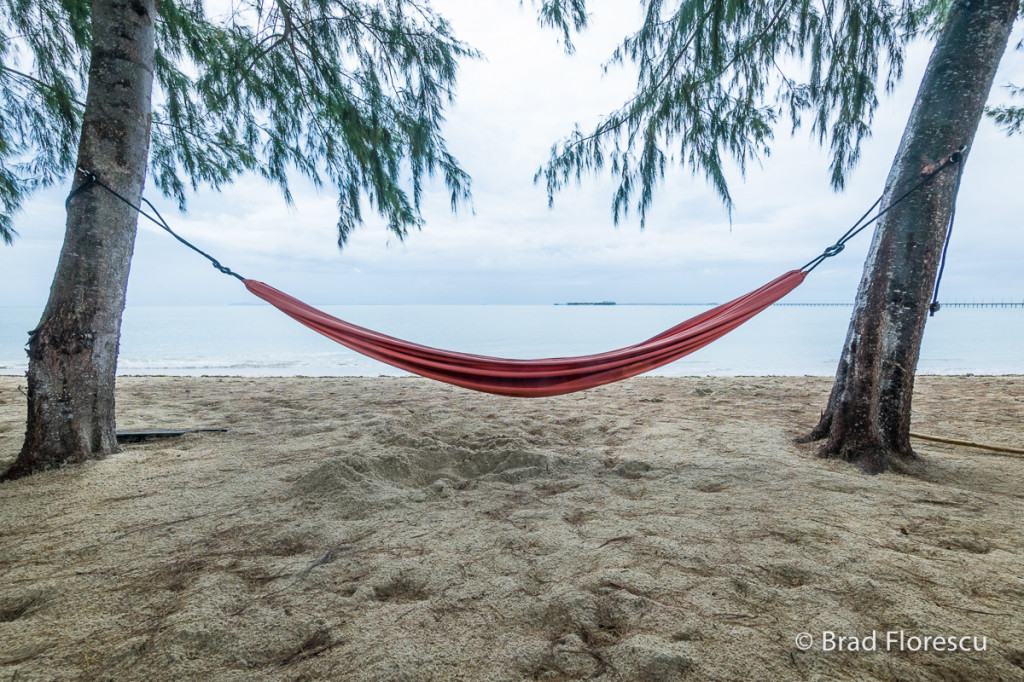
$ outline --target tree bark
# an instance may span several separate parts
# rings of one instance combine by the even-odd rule
[[[875,232],[855,302],[854,311],[829,401],[817,427],[800,441],[826,440],[818,452],[819,456],[850,461],[869,473],[905,470],[916,457],[910,445],[911,404],[916,366],[946,230],[958,188],[958,168],[950,166],[883,216]],[[920,181],[927,165],[940,161],[962,145],[967,148],[958,163],[965,162],[1017,13],[1019,0],[961,0],[956,2],[938,37],[886,184],[882,207]]]
[[[137,212],[98,186],[93,185],[71,195],[67,210],[66,235],[47,304],[38,327],[29,333],[28,414],[25,442],[17,460],[3,477],[12,478],[71,462],[103,457],[117,450],[114,393],[120,327],[137,224]],[[87,95],[79,146],[78,167],[91,171],[131,201],[138,202],[144,183],[148,156],[154,53],[154,0],[93,0],[91,57]],[[85,177],[76,172],[76,187]]]

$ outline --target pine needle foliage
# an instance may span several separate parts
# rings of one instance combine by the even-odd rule
[[[72,0],[49,1],[21,0],[0,0],[0,239],[9,244],[16,234],[12,226],[13,218],[23,199],[37,189],[51,184],[72,169],[76,155],[79,128],[83,107],[79,99],[87,74],[90,27],[88,3]]]
[[[543,0],[538,7],[538,21],[540,25],[560,31],[562,42],[567,52],[571,54],[575,51],[571,38],[573,33],[581,31],[588,26],[589,18],[586,8],[586,0]]]
[[[1024,133],[1024,107],[1012,105],[1004,105],[989,108],[986,113],[998,125],[1011,135]],[[1024,88],[1013,86],[1006,86],[1011,96],[1018,98],[1024,98]]]
[[[749,162],[769,156],[775,129],[787,119],[793,132],[807,124],[815,140],[830,149],[830,178],[833,188],[841,189],[851,168],[858,162],[862,141],[869,136],[880,90],[890,91],[901,76],[906,46],[913,38],[929,30],[948,12],[952,0],[873,0],[866,2],[831,0],[641,0],[641,28],[625,38],[605,65],[605,69],[631,64],[638,72],[635,94],[618,109],[606,115],[591,131],[577,129],[553,147],[549,160],[537,172],[535,182],[545,181],[549,200],[569,182],[580,182],[583,175],[608,170],[618,183],[612,199],[612,212],[616,223],[633,208],[644,224],[656,187],[670,164],[676,163],[704,176],[729,210],[733,207],[725,170],[731,160],[743,174]]]
[[[1009,135],[1024,134],[1024,106],[1008,104],[987,108],[986,114]],[[1024,88],[1010,83],[1005,89],[1011,99],[1024,99]],[[1016,51],[1024,51],[1024,38],[1015,44]],[[1024,18],[1024,4],[1020,11],[1020,18]]]
[[[470,178],[447,148],[441,129],[446,107],[452,102],[459,61],[478,57],[478,52],[455,38],[449,23],[422,0],[232,0],[212,10],[201,0],[161,0],[157,3],[156,46],[149,174],[155,185],[184,209],[188,190],[208,186],[219,189],[243,172],[255,172],[280,188],[288,202],[292,199],[289,180],[296,172],[318,187],[332,186],[337,193],[339,246],[364,219],[364,203],[385,219],[388,229],[400,239],[422,223],[420,204],[425,180],[440,175],[449,193],[453,210],[470,198]],[[87,80],[90,38],[90,8],[87,0],[0,0],[0,238],[12,241],[11,216],[30,193],[68,175],[73,168]]]

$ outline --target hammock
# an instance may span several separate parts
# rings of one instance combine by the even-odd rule
[[[218,271],[241,280],[249,291],[304,325],[357,352],[382,362],[422,376],[478,391],[517,397],[540,397],[570,393],[629,378],[670,363],[703,347],[738,327],[795,289],[813,269],[826,259],[839,254],[847,242],[928,182],[942,170],[959,162],[966,147],[960,147],[939,163],[926,167],[919,181],[869,218],[882,201],[884,194],[838,241],[798,270],[792,270],[756,290],[685,321],[643,342],[614,351],[578,357],[525,360],[504,359],[437,349],[405,341],[351,324],[331,316],[261,282],[244,278],[174,232],[152,204],[144,197],[140,200],[152,210],[150,214],[103,182],[90,170],[79,168],[85,179],[67,198],[67,202],[93,185],[98,185],[166,231],[180,242],[209,260]],[[933,313],[939,307],[936,299],[931,307]],[[947,235],[947,246],[952,223],[952,215]]]
[[[578,357],[525,360],[506,359],[442,350],[405,341],[340,320],[259,281],[242,279],[248,290],[302,324],[361,354],[418,375],[478,391],[514,397],[541,397],[570,393],[629,378],[672,362],[701,348],[736,328],[783,297],[799,285],[808,273],[802,270],[793,270],[749,293],[691,318],[643,342],[614,351]]]

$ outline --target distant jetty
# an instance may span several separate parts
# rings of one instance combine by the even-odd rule
[[[577,302],[557,303],[553,305],[580,306],[605,306],[612,305],[635,306],[697,306],[712,307],[720,304],[714,302],[696,303],[626,303],[618,304],[613,301],[602,301],[598,302]],[[957,301],[955,302],[941,303],[941,308],[1024,308],[1024,301],[976,302],[965,302]],[[848,302],[780,302],[772,305],[783,307],[852,307],[854,303]]]
[[[941,302],[940,308],[1024,308],[1024,301],[1016,302],[1017,301],[966,302],[957,301],[953,302]],[[787,306],[790,307],[852,307],[853,303],[803,302],[788,303],[784,302],[772,304],[781,307]]]

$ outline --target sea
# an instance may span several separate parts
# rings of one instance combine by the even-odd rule
[[[402,376],[406,373],[360,355],[313,332],[266,305],[176,307],[128,307],[124,314],[118,370],[120,375],[337,376]],[[372,305],[322,306],[323,311],[364,327],[434,347],[509,358],[563,357],[607,351],[640,342],[708,308],[694,305],[619,305]],[[849,306],[795,306],[775,305],[725,337],[691,355],[649,373],[658,376],[829,376],[835,373],[852,310]],[[946,308],[928,320],[918,371],[927,374],[1024,374],[1024,308]],[[39,322],[40,308],[0,307],[0,374],[20,375],[28,368],[24,348],[28,331]]]

